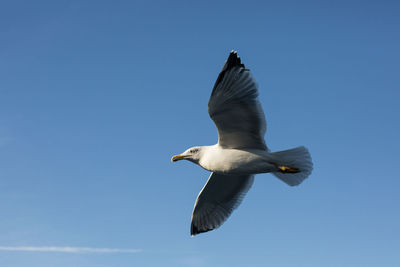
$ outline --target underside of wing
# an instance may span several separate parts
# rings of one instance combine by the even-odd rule
[[[239,206],[247,192],[251,187],[254,181],[254,175],[248,175],[235,176],[229,175],[223,175],[215,173],[211,173],[210,177],[198,196],[193,210],[191,226],[191,236],[215,229],[222,225],[235,209]]]
[[[264,113],[258,99],[258,92],[257,85],[250,73],[241,62],[236,52],[232,51],[218,77],[213,89],[208,105],[209,115],[216,125],[218,130],[218,142],[222,147],[231,148],[246,148],[267,149],[265,144],[264,137],[266,130],[266,123]]]

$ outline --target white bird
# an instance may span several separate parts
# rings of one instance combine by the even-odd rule
[[[209,115],[216,125],[218,132],[218,143],[211,146],[201,146],[193,147],[178,155],[172,157],[173,162],[185,159],[197,164],[211,172],[209,179],[197,197],[191,219],[191,236],[215,229],[222,225],[231,214],[240,204],[253,183],[255,174],[270,172],[290,186],[298,185],[311,174],[313,165],[309,151],[303,146],[288,150],[271,153],[265,143],[264,138],[266,127],[265,117],[261,106],[257,98],[258,92],[257,85],[249,71],[241,62],[236,51],[232,51],[221,71],[214,86],[208,105]]]

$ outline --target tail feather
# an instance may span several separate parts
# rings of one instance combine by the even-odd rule
[[[275,162],[280,170],[276,172],[272,172],[275,176],[287,184],[291,186],[298,185],[311,174],[313,167],[312,159],[308,150],[305,147],[301,146],[293,149],[286,150],[272,153]],[[288,171],[286,170],[297,170],[295,171]]]

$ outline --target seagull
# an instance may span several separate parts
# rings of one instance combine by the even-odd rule
[[[209,115],[216,125],[218,133],[218,143],[210,146],[200,146],[192,147],[180,154],[172,157],[171,161],[188,160],[211,172],[209,179],[199,194],[195,203],[192,215],[190,232],[192,236],[213,230],[221,226],[241,203],[246,194],[253,184],[255,174],[271,173],[290,186],[298,185],[311,174],[313,166],[310,154],[304,146],[277,152],[271,152],[265,144],[264,136],[266,131],[266,123],[265,116],[258,98],[258,87],[249,70],[242,63],[236,51],[231,51],[214,85],[208,104],[208,111]]]

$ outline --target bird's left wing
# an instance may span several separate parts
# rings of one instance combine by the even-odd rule
[[[197,234],[215,229],[222,225],[235,209],[239,206],[247,192],[251,187],[254,181],[254,175],[241,175],[237,176],[229,175],[225,175],[214,173],[211,174],[206,184],[198,195],[194,208],[192,216],[191,229],[191,235],[193,236]]]

